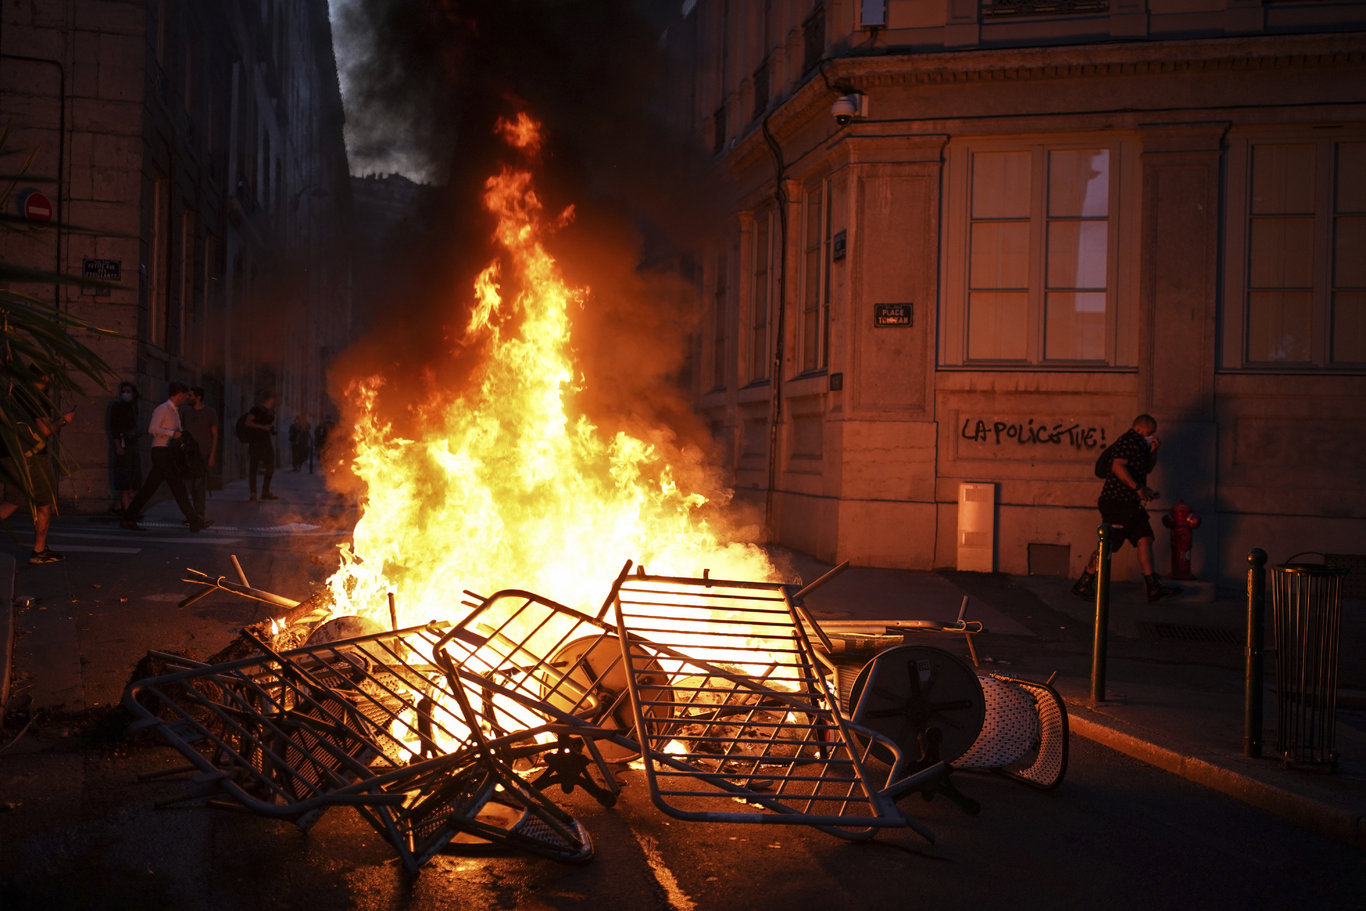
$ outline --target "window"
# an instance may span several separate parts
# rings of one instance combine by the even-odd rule
[[[717,255],[715,263],[714,288],[712,312],[711,365],[711,388],[716,391],[726,387],[726,324],[728,312],[728,258],[724,251]]]
[[[766,58],[753,75],[754,101],[752,119],[756,120],[762,117],[767,110],[770,99],[770,61]]]
[[[774,293],[775,237],[774,223],[775,214],[771,207],[760,212],[755,221],[753,254],[754,274],[753,292],[750,309],[749,332],[749,381],[760,382],[769,379],[769,325]]]
[[[1247,138],[1229,143],[1229,247],[1223,365],[1228,368],[1366,369],[1366,137]]]
[[[968,146],[951,150],[949,209],[945,220],[949,231],[950,273],[946,278],[943,358],[948,365],[1035,367],[1131,366],[1137,351],[1117,327],[1128,315],[1119,258],[1123,223],[1120,217],[1121,174],[1129,165],[1117,140],[1101,143],[1044,143]],[[1127,181],[1138,187],[1135,174]]]
[[[825,10],[823,4],[818,4],[802,25],[803,49],[803,58],[802,71],[803,75],[808,74],[818,66],[825,53],[826,33]]]
[[[827,355],[829,311],[828,290],[829,284],[827,251],[829,250],[828,223],[826,215],[826,188],[823,181],[810,184],[804,193],[805,209],[804,232],[802,305],[800,332],[801,356],[801,371],[810,372],[824,368],[829,364]]]
[[[147,274],[148,338],[152,343],[164,349],[168,343],[167,330],[170,302],[170,226],[171,222],[170,205],[170,184],[167,178],[159,176],[153,181],[153,221],[151,243],[151,262]]]
[[[981,0],[981,10],[983,18],[1005,16],[1026,16],[1084,14],[1102,13],[1107,11],[1109,6],[1108,0]]]
[[[199,279],[196,258],[198,247],[196,240],[196,213],[191,210],[184,210],[181,215],[180,260],[180,293],[177,300],[174,324],[174,344],[171,349],[174,353],[184,355],[186,351],[188,316],[194,312],[196,295],[196,283]]]

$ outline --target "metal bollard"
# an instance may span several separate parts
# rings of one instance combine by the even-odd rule
[[[1105,702],[1106,666],[1109,604],[1110,570],[1111,553],[1110,540],[1111,528],[1103,522],[1098,528],[1098,551],[1096,581],[1096,607],[1091,678],[1091,703]]]
[[[1250,551],[1248,558],[1249,567],[1247,577],[1247,626],[1245,676],[1244,751],[1246,756],[1256,758],[1261,757],[1263,722],[1263,674],[1265,607],[1265,566],[1268,558],[1266,552],[1258,547]]]

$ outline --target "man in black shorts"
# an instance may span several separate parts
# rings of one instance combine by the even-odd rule
[[[23,507],[33,515],[34,542],[28,563],[36,565],[57,563],[65,559],[64,555],[51,550],[47,545],[47,538],[56,502],[56,483],[48,444],[54,433],[74,420],[74,409],[58,417],[45,417],[46,403],[25,389],[17,387],[12,391],[27,417],[19,427],[20,444],[28,447],[18,454],[7,453],[0,463],[0,474],[5,480],[4,502],[0,504],[0,523]],[[51,377],[39,374],[33,382],[39,396],[45,396]],[[21,456],[27,469],[29,490],[24,489],[15,462]],[[30,368],[37,374],[37,368]]]
[[[1116,552],[1128,541],[1135,546],[1144,577],[1147,600],[1157,601],[1180,592],[1178,587],[1163,585],[1153,566],[1153,546],[1154,534],[1145,505],[1158,495],[1146,485],[1147,474],[1154,468],[1159,441],[1155,418],[1141,413],[1134,420],[1131,427],[1114,442],[1106,453],[1111,462],[1098,503],[1103,523],[1111,526]],[[1088,600],[1095,597],[1095,582],[1099,553],[1094,552],[1081,576],[1071,589],[1074,594]]]

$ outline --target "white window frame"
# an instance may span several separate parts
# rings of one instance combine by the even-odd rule
[[[801,304],[798,334],[799,369],[801,373],[817,373],[828,368],[830,239],[830,192],[828,179],[821,178],[806,184],[801,212],[802,236]],[[814,358],[808,358],[808,349],[813,340],[808,337],[812,330],[808,325],[808,318],[814,313]],[[816,235],[812,238],[811,209],[812,204],[819,205],[820,209],[814,230]]]
[[[1221,307],[1222,320],[1220,366],[1223,371],[1262,373],[1366,373],[1366,362],[1333,362],[1332,344],[1334,312],[1332,298],[1335,287],[1334,233],[1336,209],[1337,151],[1339,144],[1366,142],[1366,127],[1326,129],[1303,126],[1248,129],[1229,133],[1226,163],[1227,230],[1224,280],[1225,292]],[[1311,322],[1308,360],[1254,361],[1248,349],[1251,241],[1249,224],[1254,216],[1251,205],[1254,151],[1257,146],[1315,145],[1315,168]]]
[[[771,381],[776,288],[780,263],[778,256],[781,234],[775,206],[768,205],[755,212],[752,236],[752,260],[751,291],[745,328],[747,363],[746,379],[751,385]]]
[[[731,284],[729,251],[723,249],[715,253],[712,259],[713,265],[711,332],[708,341],[711,363],[711,391],[726,389],[727,371],[727,326],[730,308],[730,288]]]
[[[1038,135],[1012,138],[973,138],[951,142],[946,151],[946,178],[942,217],[946,257],[941,302],[940,367],[949,369],[1074,370],[1136,369],[1138,356],[1138,263],[1142,178],[1138,139],[1128,133]],[[1108,210],[1105,347],[1103,357],[1093,359],[1045,359],[1045,233],[1048,223],[1046,183],[1049,152],[1103,149],[1109,152],[1110,172]],[[1026,350],[1022,359],[968,359],[968,322],[972,157],[982,152],[1030,152],[1031,160],[1029,302]]]

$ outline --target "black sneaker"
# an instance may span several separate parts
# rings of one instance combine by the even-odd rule
[[[190,531],[193,533],[197,533],[213,525],[215,520],[211,519],[208,519],[197,522],[190,523]]]
[[[277,496],[270,493],[263,493],[260,498],[262,500],[275,500],[279,499]]]
[[[126,517],[120,521],[120,527],[127,530],[138,531],[142,531],[144,530],[142,526],[138,524],[137,519]]]
[[[1162,585],[1159,575],[1154,574],[1145,577],[1145,594],[1149,602],[1155,602],[1178,595],[1181,590],[1179,586]]]
[[[33,551],[29,558],[29,563],[33,565],[49,564],[61,562],[65,560],[65,555],[52,551],[49,547],[41,551]]]

